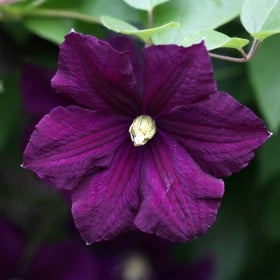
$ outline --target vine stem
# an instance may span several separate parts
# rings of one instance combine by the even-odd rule
[[[153,20],[153,8],[151,8],[151,9],[147,11],[148,19],[147,28],[152,28]],[[145,46],[147,47],[151,45],[152,45],[151,38],[150,38],[145,42]]]
[[[61,10],[38,8],[31,7],[28,9],[19,9],[15,7],[11,6],[7,6],[2,8],[2,18],[11,19],[18,19],[31,16],[34,17],[38,16],[43,17],[47,17],[68,18],[80,20],[97,24],[100,24],[100,20],[94,17],[81,13],[73,11]],[[0,20],[1,18],[1,13],[0,15]],[[39,3],[41,2],[36,2]]]
[[[76,19],[88,22],[100,24],[100,20],[91,16],[90,16],[80,13],[72,11],[61,10],[47,9],[32,9],[25,12],[24,11],[24,15],[31,16],[37,16],[54,17],[69,18]]]
[[[209,53],[209,54],[211,57],[219,59],[233,62],[242,63],[246,62],[250,60],[254,57],[260,46],[262,42],[260,40],[256,39],[254,39],[250,48],[249,52],[247,54],[243,49],[239,49],[240,54],[241,52],[242,57],[240,57],[240,58],[223,55],[218,54],[214,53]]]
[[[148,28],[152,28],[153,20],[153,9],[149,10],[148,11]]]
[[[29,8],[34,8],[39,6],[46,2],[48,0],[37,0],[33,1],[31,4],[30,2]]]

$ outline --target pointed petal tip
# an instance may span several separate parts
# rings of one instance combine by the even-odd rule
[[[19,166],[22,168],[26,169],[26,166],[25,168],[24,163],[23,163]]]
[[[79,35],[79,31],[78,33],[74,28],[71,28],[68,33],[65,34],[64,38],[64,42],[62,43],[66,43],[65,42],[69,36],[70,38],[71,36],[72,35]]]
[[[58,92],[71,98],[78,103],[86,108],[97,109],[120,112],[123,114],[130,114],[140,108],[140,93],[136,81],[133,69],[128,52],[121,52],[112,47],[108,42],[98,39],[94,36],[90,35],[85,35],[72,29],[65,37],[64,41],[60,46],[57,71],[51,82],[52,88]],[[109,60],[111,67],[108,67]]]
[[[67,34],[76,33],[77,33],[74,28],[71,28],[70,32]]]

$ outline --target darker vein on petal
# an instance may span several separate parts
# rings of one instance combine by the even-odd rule
[[[192,219],[191,212],[187,213],[182,204],[175,190],[172,190],[172,186],[178,188],[177,192],[178,191],[182,191],[180,189],[180,184],[178,178],[175,176],[170,176],[170,172],[167,170],[173,170],[173,174],[175,175],[176,173],[173,169],[171,165],[167,166],[167,162],[169,162],[171,158],[173,161],[173,157],[169,152],[168,146],[164,151],[162,151],[162,147],[160,148],[156,148],[152,149],[154,164],[156,167],[159,175],[162,181],[162,185],[165,186],[166,184],[164,177],[160,175],[161,173],[166,174],[168,178],[172,181],[171,186],[167,189],[165,190],[165,194],[169,202],[172,207],[173,211],[179,222],[177,225],[178,225],[178,229],[184,234],[185,234],[185,229],[181,226],[182,224],[178,216],[177,210],[173,208],[174,204],[171,201],[169,196],[167,195],[168,191],[172,191],[171,192],[176,198],[177,202],[177,206],[179,205],[185,218],[192,222],[193,228],[194,230],[194,224]],[[165,153],[169,153],[167,157],[163,157],[164,152]],[[163,144],[164,142],[163,137],[161,137],[162,145],[165,145]],[[176,181],[175,184],[173,182]],[[185,200],[183,203],[185,204]]]
[[[127,113],[131,113],[129,112],[134,111],[138,108],[134,105],[138,103],[134,99],[134,102],[130,102],[133,100],[133,95],[130,96],[131,100],[128,99],[128,96],[124,96],[124,92],[123,94],[124,89],[119,89],[118,86],[113,83],[105,77],[102,76],[98,73],[99,78],[98,83],[105,83],[107,88],[109,84],[111,89],[117,93],[113,95],[105,94],[100,94],[100,92],[96,92],[96,93],[99,97],[100,98],[105,101],[105,103],[111,106],[111,109],[119,111],[124,111]],[[87,75],[89,80],[94,88],[95,88],[91,75],[91,73],[89,73],[88,69],[91,69],[91,65],[89,60],[87,60],[85,56],[82,54],[87,53],[88,50],[84,50],[85,46],[81,42],[79,47],[83,49],[77,53],[81,54],[80,55],[81,60],[83,61],[82,66],[83,64],[84,71]],[[94,67],[98,68],[99,72],[103,74],[102,72],[104,72],[98,67],[99,66],[94,64]]]
[[[161,85],[157,90],[158,94],[155,94],[153,99],[151,101],[151,105],[150,103],[149,108],[153,108],[155,105],[158,109],[158,113],[162,112],[162,107],[163,109],[168,101],[168,100],[172,99],[172,95],[166,93],[169,91],[170,87],[174,87],[172,86],[180,81],[180,77],[191,62],[189,59],[185,59],[181,64],[180,62],[180,67],[177,67],[174,72],[170,72],[169,76],[166,78],[165,82],[161,84]],[[183,68],[182,64],[183,65],[185,66]],[[165,86],[168,85],[168,87]],[[175,94],[177,93],[172,93]]]
[[[224,123],[219,125],[205,124],[206,125],[200,124],[195,124],[187,123],[187,121],[161,119],[158,123],[158,127],[166,131],[171,135],[176,135],[182,137],[190,137],[190,140],[196,140],[203,143],[226,143],[230,144],[237,143],[244,140],[244,136],[249,138],[250,129],[253,133],[256,129],[248,127],[242,129],[235,127],[231,127]],[[229,132],[228,139],[225,139],[225,137]],[[262,137],[262,132],[258,134]],[[211,139],[213,136],[218,138]],[[240,134],[244,135],[242,138]],[[174,123],[176,124],[174,127]]]
[[[55,149],[56,153],[54,154],[46,155],[40,158],[36,158],[36,162],[45,161],[47,160],[52,161],[57,161],[77,156],[94,149],[98,148],[107,144],[117,138],[123,139],[124,142],[128,137],[128,133],[124,130],[119,128],[124,126],[122,124],[118,125],[115,125],[114,128],[109,128],[112,132],[109,136],[106,134],[106,130],[101,131],[97,133],[93,133],[93,135],[89,135],[83,138],[83,142],[81,145],[81,139],[78,139],[70,143],[66,143],[65,145],[61,145],[63,149],[62,153],[64,158],[61,157],[61,153],[59,153],[60,146]],[[108,136],[106,140],[102,136],[102,134]],[[98,134],[101,134],[99,137],[99,141],[96,140]],[[36,142],[34,146],[31,142],[30,145],[37,147]],[[69,146],[70,146],[68,150],[64,150]],[[43,152],[44,147],[40,148]],[[92,145],[88,146],[89,145],[92,141]]]
[[[104,211],[102,216],[107,218],[105,220],[109,218],[112,214],[117,212],[120,219],[122,218],[119,212],[115,211],[116,207],[120,207],[118,203],[120,199],[124,199],[124,192],[130,182],[130,180],[134,172],[133,171],[135,168],[134,164],[131,164],[131,161],[127,159],[137,158],[136,157],[132,155],[136,152],[132,150],[130,146],[128,146],[125,152],[122,157],[122,159],[120,162],[120,166],[123,161],[126,167],[129,167],[125,173],[124,170],[120,170],[116,168],[114,173],[110,180],[108,188],[110,189],[114,189],[114,191],[112,192],[110,197],[112,201],[116,199],[116,203],[113,204],[113,208],[109,209],[106,211]],[[105,227],[112,227],[113,224],[117,223],[115,218],[114,221],[110,224]],[[100,224],[102,227],[102,220],[104,219],[100,219]],[[102,235],[97,238],[99,238],[103,239]],[[133,209],[129,209],[130,211]],[[110,213],[108,213],[109,211],[110,209]],[[123,144],[126,145],[127,143]],[[115,160],[114,158],[113,161]]]

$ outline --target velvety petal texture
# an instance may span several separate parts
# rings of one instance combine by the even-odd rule
[[[231,175],[232,173],[240,170],[245,167],[254,156],[254,150],[261,146],[270,136],[263,122],[250,110],[239,103],[226,93],[217,93],[210,96],[208,100],[190,105],[178,107],[162,117],[158,122],[158,127],[168,132],[173,138],[176,141],[186,148],[187,152],[190,153],[194,160],[202,167],[204,171],[218,177]]]
[[[115,151],[122,142],[129,137],[127,128],[130,124],[125,118],[121,121],[113,116],[98,112],[74,106],[65,107],[57,107],[42,119],[36,127],[27,146],[24,157],[24,167],[29,168],[36,172],[39,177],[48,179],[60,188],[73,189],[86,176],[93,174],[109,165],[113,156]]]
[[[140,53],[135,43],[131,38],[126,36],[119,35],[117,36],[111,37],[106,41],[109,42],[112,47],[119,51],[128,53],[129,54],[131,63],[133,67],[134,73],[139,90],[142,85],[142,71],[140,57]]]
[[[116,152],[109,168],[102,172],[93,176],[85,178],[80,183],[79,187],[74,192],[72,196],[73,203],[72,207],[72,211],[75,223],[81,234],[87,243],[109,239],[124,231],[131,229],[135,229],[133,222],[136,213],[139,207],[140,200],[138,190],[140,182],[139,178],[142,161],[141,160],[141,150],[136,150],[130,142],[126,142]]]
[[[140,189],[142,203],[134,223],[142,230],[149,233],[154,233],[162,237],[175,241],[188,241],[206,232],[215,220],[220,201],[223,195],[224,188],[223,181],[215,178],[203,172],[190,156],[180,145],[171,139],[164,133],[158,132],[156,141],[146,147],[144,156],[141,176],[140,181],[141,186]]]
[[[111,238],[125,231],[137,229],[175,241],[188,241],[206,232],[215,220],[224,190],[223,181],[217,177],[230,175],[246,166],[253,156],[254,150],[264,143],[270,135],[263,123],[254,113],[228,95],[217,91],[210,58],[203,42],[188,48],[172,45],[151,46],[143,49],[143,69],[137,61],[131,62],[132,51],[117,51],[107,42],[99,40],[94,37],[71,32],[60,47],[58,71],[52,80],[52,85],[58,92],[69,96],[81,105],[55,108],[38,123],[31,137],[24,154],[24,166],[36,172],[40,177],[50,179],[57,187],[72,190],[72,211],[75,223],[85,241],[91,243]],[[146,135],[152,135],[144,146],[134,146],[129,135],[132,123],[140,127],[132,129],[140,140]],[[156,134],[151,133],[150,118],[155,122]],[[125,50],[127,45],[124,41],[124,47],[120,45],[118,49]],[[137,117],[138,122],[132,122]]]
[[[136,82],[132,65],[130,61],[130,56],[129,52],[120,52],[112,48],[110,44],[104,41],[98,40],[92,36],[85,36],[79,33],[71,32],[65,38],[65,42],[61,45],[60,50],[58,64],[58,70],[52,81],[52,85],[57,91],[65,94],[71,97],[76,101],[84,106],[96,109],[120,114],[133,115],[139,113],[140,101],[140,97]]]
[[[172,108],[181,105],[188,105],[202,100],[206,98],[210,95],[216,92],[216,84],[213,76],[213,72],[209,56],[203,42],[188,48],[172,45],[152,46],[143,50],[144,68],[144,78],[143,103],[145,113],[153,116],[157,116],[167,112]]]

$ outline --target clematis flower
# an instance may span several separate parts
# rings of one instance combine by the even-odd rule
[[[58,70],[52,80],[52,86],[58,92],[74,99],[81,106],[56,107],[39,122],[34,131],[24,153],[24,167],[31,169],[40,177],[51,181],[59,188],[72,190],[72,212],[75,223],[85,241],[89,243],[112,238],[122,232],[137,229],[174,241],[188,241],[206,232],[215,220],[224,190],[224,185],[220,177],[227,176],[244,168],[253,157],[255,149],[262,145],[270,135],[263,123],[254,113],[227,94],[217,91],[210,59],[203,42],[188,48],[172,45],[151,46],[143,49],[143,71],[133,68],[128,51],[121,52],[116,50],[107,42],[99,40],[92,36],[71,32],[60,47]],[[140,82],[135,77],[135,72],[144,74]]]
[[[17,279],[25,279],[29,280],[38,279],[62,279],[66,280],[81,279],[89,280],[92,279],[99,279],[99,273],[96,259],[91,252],[74,239],[69,239],[48,244],[41,244],[31,260],[30,265],[24,254],[25,246],[22,236],[21,231],[11,223],[0,217],[0,232],[1,236],[0,245],[0,280]]]
[[[93,251],[98,257],[98,266],[100,268],[100,280],[114,280],[118,279],[127,280],[135,279],[156,280],[165,280],[198,279],[203,280],[212,279],[217,270],[216,261],[214,256],[209,254],[190,260],[186,261],[175,259],[176,253],[175,244],[163,239],[151,235],[141,234],[140,231],[124,234],[120,237],[110,241],[97,243],[91,247]]]
[[[22,68],[20,85],[21,87],[21,95],[24,109],[29,117],[29,126],[25,128],[23,140],[26,145],[31,134],[35,126],[44,115],[51,111],[54,107],[61,106],[78,105],[74,100],[65,95],[58,95],[51,86],[51,78],[54,76],[55,72],[42,66],[31,63],[25,63]],[[127,36],[115,36],[108,39],[108,41],[115,48],[120,51],[131,50],[130,55],[131,61],[134,67],[139,70],[136,74],[137,78],[141,75],[140,70],[140,62],[138,57],[139,55],[132,41]]]
[[[173,247],[171,243],[161,239],[150,236],[138,234],[128,234],[119,239],[104,243],[101,242],[90,248],[82,246],[75,238],[69,238],[62,240],[49,243],[43,243],[38,246],[31,257],[25,254],[28,250],[28,243],[24,243],[23,232],[11,222],[0,217],[0,280],[19,279],[24,279],[28,280],[39,279],[55,279],[72,280],[76,279],[95,280],[118,280],[116,279],[129,280],[134,279],[153,280],[198,279],[203,280],[212,279],[215,272],[215,258],[204,257],[191,262],[183,263],[177,263],[171,256]]]

